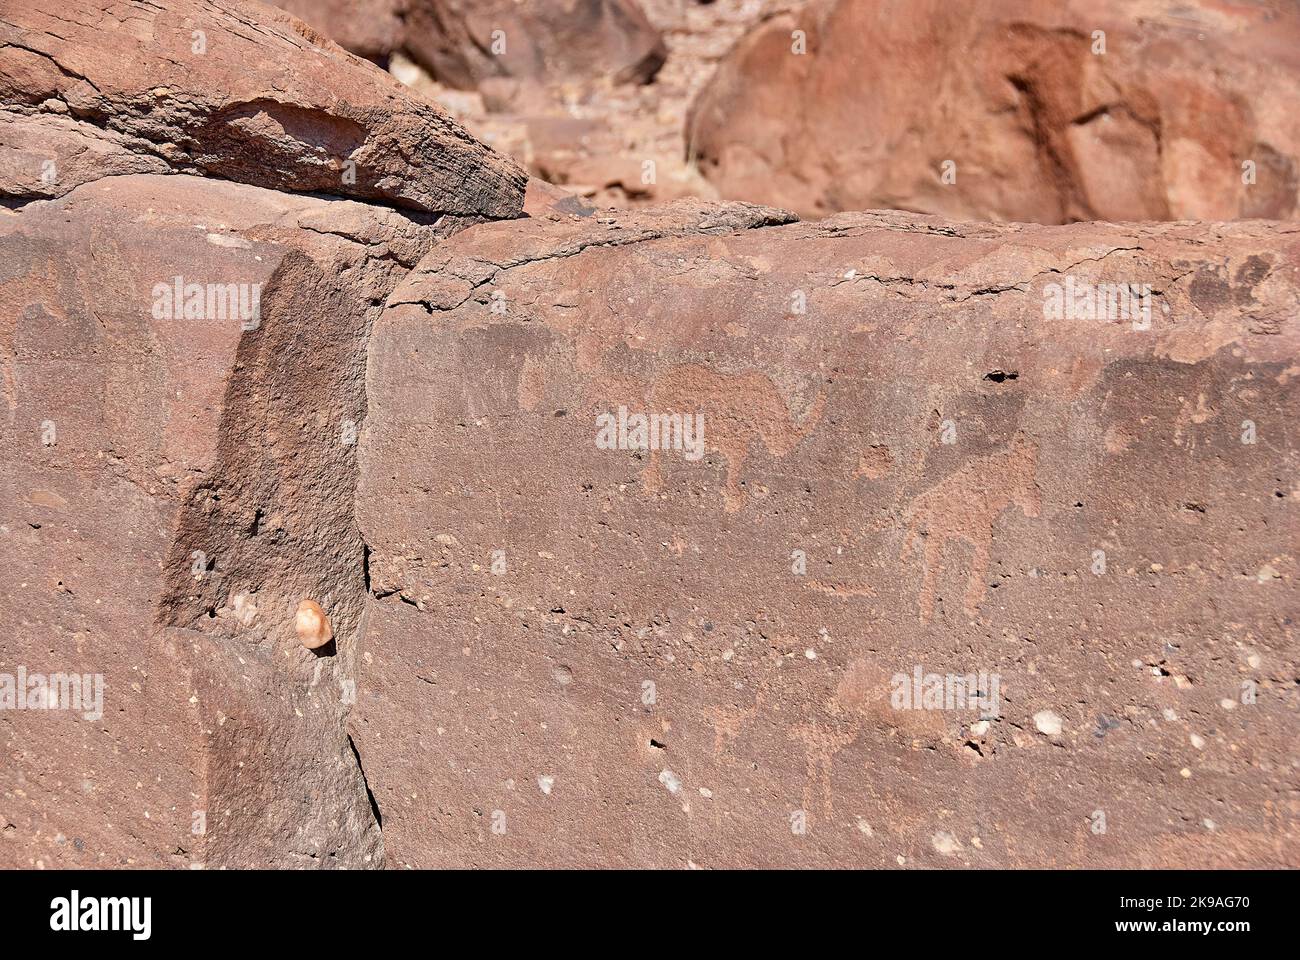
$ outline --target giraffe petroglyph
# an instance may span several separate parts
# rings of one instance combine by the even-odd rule
[[[822,817],[829,819],[833,812],[833,787],[832,776],[834,757],[858,738],[862,725],[862,719],[855,717],[850,719],[848,726],[843,728],[834,723],[826,723],[813,720],[793,726],[789,732],[790,738],[802,744],[806,755],[805,781],[802,798],[803,809],[810,819],[814,801],[820,788]]]
[[[936,580],[948,543],[963,540],[974,551],[963,603],[966,614],[974,616],[985,596],[994,524],[1006,508],[1016,504],[1027,518],[1037,518],[1041,511],[1041,494],[1035,479],[1038,457],[1038,445],[1019,431],[1005,450],[974,459],[915,498],[903,513],[909,529],[901,550],[901,560],[908,561],[919,543],[922,547],[923,578],[919,598],[920,620],[928,624],[933,614]]]

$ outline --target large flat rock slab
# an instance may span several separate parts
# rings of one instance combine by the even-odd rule
[[[360,649],[354,730],[393,866],[1296,866],[1300,861],[1293,793],[1296,716],[1298,310],[1300,233],[1280,223],[978,226],[904,214],[860,213],[799,225],[772,211],[684,203],[637,217],[551,217],[474,227],[439,245],[394,293],[371,338],[357,515],[369,551],[367,628]],[[638,441],[636,415],[662,417],[653,450]]]

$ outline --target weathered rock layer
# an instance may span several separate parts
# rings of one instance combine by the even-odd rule
[[[695,102],[687,131],[688,148],[723,196],[779,204],[813,217],[851,209],[897,208],[963,219],[1032,221],[1292,218],[1300,195],[1300,11],[1291,3],[1222,4],[1211,0],[1172,4],[1161,0],[1018,0],[989,4],[968,0],[818,0],[772,18],[742,39]]]
[[[372,600],[359,679],[358,738],[394,865],[775,866],[814,865],[1294,865],[1299,857],[1288,733],[1295,729],[1296,329],[1300,232],[1270,224],[1032,227],[965,226],[901,214],[855,214],[791,226],[761,209],[681,205],[614,222],[566,217],[475,227],[438,246],[395,292],[371,339],[358,517],[369,547]],[[966,698],[899,704],[896,676],[974,677]],[[699,426],[650,450],[604,427],[642,414]],[[1088,313],[1083,290],[1101,290],[1103,312],[1121,283],[1138,295],[1130,317]]]
[[[779,208],[686,201],[613,217],[549,185],[525,177],[439,112],[289,16],[240,0],[80,0],[51,12],[12,2],[0,12],[0,443],[0,866],[1296,866],[1297,466],[1300,229],[1285,221],[1002,227],[896,213],[849,213],[806,225]],[[1176,108],[1210,88],[1175,84],[1149,100],[1123,71],[1058,75],[1074,35],[1034,5],[1042,28],[981,33],[1020,66],[1010,75],[1035,118],[1076,117],[1076,94],[1157,134],[1167,211],[1197,209]],[[1130,195],[1123,150],[1096,153],[1115,173],[1104,189],[1085,177],[1078,129],[1060,138],[1047,122],[1034,142],[1082,184],[1024,208],[1046,219],[1082,215]],[[1225,125],[1196,182],[1209,191],[1246,130],[1277,129],[1273,90],[1250,102],[1259,127]],[[1289,213],[1287,193],[1261,174],[1261,193],[1224,213]],[[1191,14],[1256,37],[1246,12],[1201,5]],[[1212,32],[1199,65],[1209,86],[1225,35]],[[957,214],[1011,211],[967,193]]]
[[[0,864],[11,866],[377,866],[383,862],[382,835],[346,721],[355,697],[354,655],[364,616],[367,554],[353,515],[357,441],[365,416],[364,371],[369,328],[393,288],[441,236],[486,217],[518,215],[523,200],[524,174],[371,66],[318,38],[280,11],[245,3],[114,3],[107,0],[45,12],[30,4],[6,6],[0,18],[0,83],[5,85],[3,189],[17,209],[0,219],[5,268],[0,294],[1,461],[0,739],[6,756],[0,781]],[[317,602],[331,623],[332,642],[309,653],[293,629],[302,600]],[[49,696],[14,698],[16,678],[85,677],[84,690],[65,684]]]
[[[348,49],[382,63],[397,51],[410,56],[441,82],[462,89],[472,89],[485,79],[504,77],[528,82],[556,83],[602,76],[616,82],[646,82],[664,62],[665,50],[662,40],[635,0],[531,0],[526,4],[508,0],[368,0],[360,6],[335,0],[283,0],[278,5],[294,13]]]
[[[192,177],[131,176],[101,180],[0,222],[8,273],[0,297],[7,323],[0,336],[6,415],[0,440],[7,464],[0,501],[6,560],[0,572],[5,669],[102,675],[106,708],[103,719],[52,711],[0,711],[6,758],[3,815],[16,837],[0,851],[7,865],[88,866],[364,864],[381,860],[382,845],[343,722],[352,697],[352,658],[363,612],[365,551],[353,517],[356,435],[365,413],[364,369],[368,329],[389,291],[435,240],[438,231],[385,208],[299,197]],[[321,660],[299,647],[292,631],[294,608],[306,596],[325,603],[335,624],[336,646]]]
[[[163,0],[151,3],[74,0],[54,10],[34,3],[9,3],[0,16],[0,192],[17,201],[62,195],[77,185],[106,175],[147,172],[193,173],[289,191],[314,192],[365,199],[421,211],[493,218],[518,215],[525,177],[515,165],[476,141],[431,103],[412,96],[389,75],[345,51],[281,10],[244,0]]]

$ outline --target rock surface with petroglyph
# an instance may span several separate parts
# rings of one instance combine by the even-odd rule
[[[536,219],[474,227],[437,246],[394,293],[371,338],[357,514],[369,551],[368,627],[360,651],[355,732],[393,866],[1180,865],[1298,865],[1291,744],[1296,726],[1296,436],[1300,232],[1274,223],[977,227],[906,214],[851,213],[804,225],[769,210],[685,202],[619,218],[540,212]],[[649,414],[703,414],[705,453],[600,448],[596,418],[622,407]],[[1050,283],[1149,284],[1150,320],[1047,319]],[[898,710],[894,679],[922,671],[999,677],[997,716],[959,704]]]
[[[963,219],[1061,222],[1295,217],[1300,187],[1300,10],[1289,2],[1223,3],[1216,0],[1004,0],[995,4],[947,0],[818,0],[768,19],[741,39],[693,104],[686,141],[701,170],[723,196],[779,204],[811,217],[853,209],[896,208]]]
[[[686,201],[621,216],[524,176],[438,112],[292,18],[240,0],[76,0],[57,9],[25,0],[0,8],[0,263],[0,866],[1214,866],[1300,866],[1295,799],[1298,341],[1300,230],[1286,222],[991,227],[888,212],[843,214],[810,225],[771,207]],[[1289,17],[1274,6],[1197,3],[1173,12],[1155,1],[1112,5],[1148,18],[1140,69],[1077,65],[1070,24],[1028,3],[1038,28],[984,33],[1019,100],[994,100],[989,168],[1020,207],[965,194],[951,215],[1120,216],[1136,196],[1144,216],[1292,214],[1294,185],[1276,106],[1290,95]],[[104,703],[14,703],[13,672],[101,677]],[[1254,192],[1219,177],[1244,142],[1261,161]],[[524,81],[483,82],[483,102],[529,110]],[[858,189],[844,143],[820,145],[843,197]],[[600,125],[591,113],[545,126],[556,150]],[[1223,121],[1217,141],[1181,126],[1187,100]],[[617,149],[591,139],[578,150],[655,161],[633,137]],[[1282,68],[1275,85],[1241,98],[1257,61]],[[880,86],[877,100],[921,121],[935,116]],[[614,103],[648,108],[660,95],[626,83]],[[368,42],[383,46],[397,23],[375,21]],[[1224,48],[1237,56],[1233,76],[1210,69]],[[757,7],[719,0],[734,16],[737,29]],[[888,202],[927,199],[903,183]],[[1173,36],[1194,52],[1165,63]],[[1046,169],[1053,202],[1031,193]],[[911,37],[904,21],[876,41]]]
[[[190,173],[288,191],[314,192],[365,199],[429,213],[482,218],[513,217],[519,213],[526,177],[513,162],[491,151],[430,102],[413,95],[384,71],[349,53],[284,11],[249,0],[70,0],[56,4],[12,0],[0,14],[0,193],[13,203],[63,195],[81,183],[127,173]]]

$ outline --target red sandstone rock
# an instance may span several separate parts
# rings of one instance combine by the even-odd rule
[[[72,0],[54,9],[27,0],[8,5],[0,21],[0,138],[0,193],[21,200],[59,195],[99,177],[138,172],[186,172],[290,191],[312,191],[381,201],[425,212],[508,218],[519,212],[525,180],[521,170],[474,139],[433,105],[414,97],[383,71],[349,54],[286,13],[248,0],[166,0],[141,6],[112,0]]]
[[[1300,179],[1300,12],[1290,3],[1232,4],[1209,0],[1173,4],[1157,0],[1014,0],[996,4],[943,0],[880,4],[871,0],[816,0],[800,10],[771,18],[742,39],[698,98],[689,121],[686,144],[724,196],[783,205],[813,217],[848,209],[901,208],[961,218],[1034,221],[1286,218],[1295,216]],[[1249,162],[1254,183],[1242,182]]]
[[[537,177],[559,185],[599,206],[640,206],[686,196],[716,198],[716,191],[687,160],[683,128],[690,99],[737,37],[777,0],[723,0],[705,5],[693,0],[641,0],[648,20],[664,42],[668,59],[647,83],[616,83],[617,72],[602,65],[602,57],[586,53],[586,46],[605,35],[589,22],[603,10],[618,11],[622,4],[583,5],[570,21],[545,11],[563,10],[563,4],[531,2],[509,8],[509,22],[528,17],[525,34],[547,53],[543,76],[487,75],[475,81],[454,80],[467,89],[455,89],[448,78],[434,79],[430,62],[416,63],[400,38],[374,43],[374,34],[406,10],[405,0],[375,0],[352,12],[329,0],[289,0],[283,5],[349,49],[377,60],[416,92],[438,103],[477,137],[515,159]],[[640,16],[620,21],[624,34],[613,47],[635,49],[645,34]],[[488,56],[471,42],[468,55],[481,59]],[[488,55],[491,64],[504,69],[511,65]],[[519,31],[507,33],[507,51],[511,46]],[[476,11],[499,9],[478,4]],[[483,41],[490,52],[490,30]],[[570,34],[581,33],[578,44]]]
[[[523,80],[548,82],[606,77],[619,83],[648,81],[662,65],[666,53],[662,41],[635,0],[542,0],[524,5],[508,0],[422,0],[411,5],[406,45],[414,60],[429,68],[436,78],[455,87],[470,88],[488,77],[507,76]]]
[[[391,54],[402,49],[406,31],[406,23],[412,0],[278,0],[274,5],[293,14],[336,43],[355,54],[380,63],[385,63]]]
[[[383,848],[345,726],[365,583],[363,545],[352,517],[357,432],[366,412],[362,380],[368,328],[390,290],[446,228],[426,226],[388,208],[296,196],[191,176],[127,176],[85,184],[58,201],[33,203],[0,221],[7,275],[0,293],[1,452],[7,466],[0,484],[0,625],[3,671],[98,673],[104,679],[103,719],[85,720],[84,711],[0,710],[0,817],[11,827],[0,850],[2,866],[377,865]],[[337,650],[322,660],[298,646],[293,613],[304,595],[328,605]],[[257,292],[240,300],[257,312],[207,314],[212,287],[225,307],[227,284]],[[206,289],[198,301],[172,296],[176,276]]]
[[[0,182],[16,211],[0,211],[0,677],[0,866],[353,867],[436,865],[747,866],[1298,866],[1293,809],[1297,600],[1295,443],[1300,233],[1278,222],[990,227],[904,214],[850,213],[812,224],[755,204],[676,203],[623,217],[522,173],[299,23],[249,4],[165,2],[0,12]],[[12,672],[85,674],[104,699],[58,711],[7,703]],[[564,157],[565,123],[532,119],[544,163],[627,190],[626,155]],[[340,117],[361,126],[359,202],[283,191],[347,192],[317,178]],[[669,445],[621,447],[637,414],[653,414]],[[180,47],[195,16],[207,29],[208,62],[189,62]],[[1052,74],[1050,56],[1025,67],[1029,92]],[[1196,15],[1230,25],[1243,9],[1203,6]],[[1187,149],[1161,134],[1161,164]]]
[[[530,178],[525,197],[524,214],[531,217],[586,217],[594,214],[597,210],[581,198],[561,188],[535,178]]]
[[[282,13],[252,4],[170,4],[165,8],[82,4],[46,14],[29,5],[5,9],[0,76],[9,87],[3,119],[5,191],[22,208],[0,219],[7,270],[0,291],[0,386],[7,415],[0,425],[0,530],[6,562],[0,566],[0,737],[6,758],[0,782],[4,866],[378,866],[383,842],[346,724],[355,695],[353,660],[365,593],[365,550],[353,518],[356,442],[365,414],[363,371],[369,326],[396,283],[439,238],[481,217],[516,215],[523,200],[523,174],[372,67],[319,39]],[[84,676],[100,698],[74,711],[21,710],[3,698],[14,671]],[[356,126],[357,185],[316,180],[322,144],[340,124]],[[382,206],[278,192],[227,180],[248,179],[286,189],[352,192],[419,208],[410,215]],[[328,617],[303,650],[294,614],[303,597],[317,598]],[[272,115],[297,117],[285,135],[239,140],[223,124],[248,130]],[[152,175],[196,167],[215,179]],[[205,53],[177,48],[202,29]],[[58,175],[31,177],[49,158]]]
[[[394,52],[403,51],[449,86],[470,90],[489,78],[510,77],[530,82],[555,83],[574,80],[612,79],[616,83],[647,82],[664,62],[665,50],[662,40],[635,0],[470,0],[369,0],[361,7],[338,0],[285,0],[279,3],[342,45],[363,56],[383,61]]]
[[[475,227],[437,246],[395,292],[371,339],[358,517],[369,548],[372,594],[360,668],[357,736],[393,866],[955,866],[1296,866],[1300,853],[1294,820],[1272,799],[1288,789],[1294,705],[1297,517],[1291,422],[1296,409],[1300,235],[1267,223],[1044,227],[962,225],[903,214],[855,214],[790,226],[764,211],[683,203],[637,216],[539,219]],[[598,416],[628,411],[703,416],[704,454],[600,448]],[[908,710],[893,703],[895,676],[917,670],[996,681],[997,717],[965,702]],[[1099,320],[1057,309],[1053,283],[1145,285],[1149,316]]]

